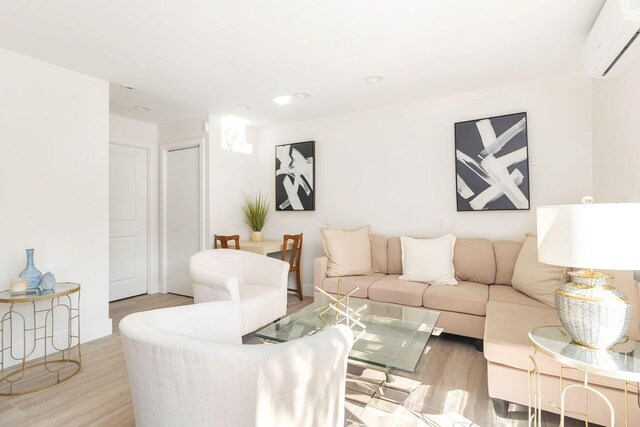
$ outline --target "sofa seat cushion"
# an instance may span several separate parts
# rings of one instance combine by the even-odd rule
[[[449,286],[433,285],[426,289],[423,296],[423,306],[430,309],[441,310],[484,316],[486,313],[486,306],[489,295],[489,285],[472,282],[461,281],[457,286]]]
[[[487,315],[485,324],[484,347],[484,356],[490,362],[501,364],[527,371],[529,360],[532,350],[528,337],[529,332],[537,327],[560,325],[555,309],[547,306],[543,307],[535,307],[494,301],[490,301],[487,305]],[[559,365],[551,359],[540,354],[536,359],[539,369],[543,373],[559,376]]]
[[[489,361],[514,367],[523,370],[527,370],[528,358],[531,353],[531,347],[528,337],[529,332],[538,327],[560,325],[561,323],[556,314],[555,309],[547,306],[543,307],[535,307],[494,301],[490,301],[487,305],[487,315],[485,324],[484,351],[485,358]]]
[[[550,308],[549,306],[532,298],[508,285],[491,285],[489,292],[489,301],[494,301],[542,308]]]
[[[323,290],[332,294],[336,294],[338,290],[338,284],[339,280],[342,280],[341,287],[341,295],[343,295],[358,287],[360,288],[354,293],[351,296],[359,298],[368,298],[368,289],[371,285],[385,276],[385,274],[377,273],[360,276],[349,276],[325,278],[322,283]]]
[[[368,290],[368,298],[374,301],[385,302],[418,307],[422,306],[424,291],[430,286],[424,283],[410,281],[400,280],[398,275],[387,275],[370,286]]]
[[[557,326],[561,324],[553,307],[534,307],[495,301],[490,301],[487,305],[487,313],[485,325],[484,346],[484,356],[490,362],[512,367],[527,371],[530,357],[533,353],[529,340],[528,335],[531,330],[544,326]],[[556,376],[560,375],[560,364],[539,351],[536,356],[536,363],[541,373]],[[623,382],[617,380],[595,375],[589,375],[589,382],[610,387],[619,388],[623,387]],[[580,372],[571,369],[563,371],[566,378],[582,379]]]

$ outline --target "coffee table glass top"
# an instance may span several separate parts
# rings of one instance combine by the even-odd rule
[[[437,321],[440,313],[429,309],[392,305],[363,299],[349,298],[349,308],[356,309],[366,306],[360,313],[360,321],[366,328],[353,324],[354,345],[349,355],[349,359],[385,368],[414,373]],[[321,315],[322,311],[328,307],[329,303],[328,299],[321,299],[297,312],[257,332],[259,338],[277,342],[286,342],[306,336],[312,335],[318,331],[334,325],[337,322],[347,324],[343,316],[336,320],[336,312],[331,310]]]

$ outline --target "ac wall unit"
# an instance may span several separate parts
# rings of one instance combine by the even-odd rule
[[[591,31],[586,40],[584,48],[584,58],[586,69],[589,75],[595,77],[617,77],[624,73],[629,67],[640,55],[640,0],[607,0],[602,9]]]

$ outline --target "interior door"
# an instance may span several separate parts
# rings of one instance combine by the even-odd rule
[[[167,292],[189,296],[193,296],[191,281],[188,268],[189,258],[200,250],[200,155],[198,147],[191,147],[167,152],[166,165],[167,228],[166,232],[167,240]]]
[[[147,150],[139,148],[110,144],[110,161],[109,165],[110,177],[109,205],[110,231],[110,251],[109,300],[111,301],[147,293],[148,289],[147,226]]]

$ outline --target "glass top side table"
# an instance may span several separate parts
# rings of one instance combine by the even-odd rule
[[[625,409],[627,409],[627,397],[629,386],[639,391],[636,383],[640,382],[640,342],[627,340],[617,344],[610,350],[596,350],[574,343],[564,328],[560,326],[547,326],[534,329],[529,334],[529,340],[534,351],[529,361],[529,388],[531,392],[531,377],[535,377],[535,399],[529,398],[529,424],[541,425],[541,413],[542,399],[554,406],[559,406],[542,397],[540,392],[540,375],[535,358],[537,352],[542,353],[566,367],[577,369],[584,373],[584,381],[579,384],[572,384],[562,387],[561,401],[559,407],[561,414],[561,425],[564,425],[565,405],[566,392],[577,387],[594,393],[606,402],[611,414],[611,425],[615,425],[615,417],[613,406],[604,394],[589,385],[588,379],[589,373],[624,381]],[[625,425],[628,425],[628,411],[625,410]],[[588,421],[589,413],[581,413]]]
[[[44,389],[68,379],[78,373],[81,367],[80,336],[80,285],[76,283],[64,282],[57,283],[54,289],[41,291],[31,294],[13,294],[9,291],[0,292],[0,395],[13,395],[24,394]],[[33,360],[28,359],[40,356],[44,357]]]

